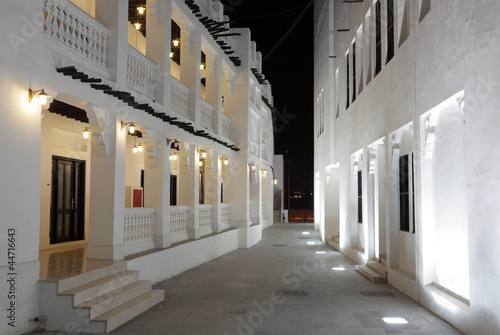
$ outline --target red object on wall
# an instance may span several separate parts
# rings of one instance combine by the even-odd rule
[[[133,207],[142,207],[142,190],[140,189],[134,189],[133,192]]]

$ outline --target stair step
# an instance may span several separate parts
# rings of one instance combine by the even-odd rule
[[[125,303],[130,300],[139,296],[151,290],[151,281],[145,280],[139,280],[130,284],[93,299],[76,306],[78,308],[90,308],[90,321],[101,315]]]
[[[379,260],[381,264],[386,265],[387,265],[386,259],[384,258],[380,258],[380,260]]]
[[[74,306],[76,306],[103,295],[136,281],[139,279],[139,271],[127,271],[125,272],[116,274],[111,276],[105,277],[71,289],[60,293],[63,295],[74,295]]]
[[[119,262],[114,264],[91,271],[72,277],[58,281],[58,293],[64,292],[83,285],[90,282],[119,273],[126,272],[127,262]]]
[[[106,322],[106,332],[109,332],[113,330],[142,313],[164,300],[164,290],[151,290],[97,317],[92,321],[102,322]]]
[[[334,236],[333,241],[337,242],[338,244],[340,241],[340,237],[338,236]]]
[[[387,271],[386,266],[380,263],[372,261],[367,262],[367,266],[371,269],[375,271],[381,275],[386,277],[387,275]]]
[[[383,283],[387,282],[386,277],[381,275],[377,272],[369,268],[368,266],[364,265],[356,265],[356,267],[357,271],[374,283]]]

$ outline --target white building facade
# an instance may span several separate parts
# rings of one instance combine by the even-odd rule
[[[495,262],[500,256],[497,199],[500,195],[499,151],[496,146],[496,130],[500,124],[498,87],[500,83],[499,61],[500,5],[493,1],[375,0],[364,1],[317,0],[315,6],[315,223],[325,241],[359,264],[375,261],[385,264],[389,283],[467,334],[500,334],[499,297],[500,269]]]
[[[231,29],[220,1],[147,0],[140,4],[145,12],[129,14],[136,1],[120,0],[23,0],[4,3],[1,24],[2,36],[0,86],[4,90],[5,100],[1,108],[0,121],[4,126],[0,138],[6,145],[2,150],[1,173],[0,272],[1,310],[0,334],[23,334],[41,325],[33,320],[40,315],[47,316],[47,330],[60,330],[69,320],[53,320],[60,317],[47,302],[55,303],[39,286],[40,272],[48,271],[39,260],[39,252],[85,247],[87,259],[128,260],[128,270],[140,270],[140,279],[158,282],[238,248],[248,248],[261,240],[262,230],[273,223],[273,165],[274,145],[271,111],[273,102],[271,86],[262,73],[262,59],[248,29]],[[50,96],[42,106],[43,92]],[[94,331],[81,325],[80,331]]]

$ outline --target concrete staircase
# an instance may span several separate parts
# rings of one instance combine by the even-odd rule
[[[340,251],[339,242],[339,235],[335,236],[330,240],[328,240],[328,244],[335,250]]]
[[[164,300],[164,290],[151,290],[151,281],[139,280],[139,271],[127,271],[127,262],[120,262],[112,265],[55,282],[45,281],[40,281],[41,295],[41,313],[47,318],[45,329],[49,331],[66,331],[73,332],[106,333],[111,331]]]
[[[387,283],[387,274],[386,265],[381,262],[368,261],[366,265],[356,265],[357,271],[374,283]]]

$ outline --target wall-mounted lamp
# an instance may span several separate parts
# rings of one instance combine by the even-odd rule
[[[134,25],[136,30],[139,30],[141,26],[141,24],[139,23],[135,23]]]
[[[204,70],[205,68],[205,64],[200,64],[200,70]]]
[[[229,160],[228,159],[224,159],[224,164],[225,166],[229,165]]]
[[[143,152],[144,146],[142,143],[140,144],[139,144],[138,148],[138,152]]]
[[[256,168],[257,167],[253,164],[250,164],[251,168],[251,170],[255,170]]]
[[[180,41],[178,40],[173,40],[173,42],[172,42],[175,47],[178,47],[180,43]]]
[[[133,122],[125,122],[121,121],[121,130],[128,126],[128,130],[130,134],[132,134],[134,133],[136,128]]]
[[[266,177],[267,176],[267,172],[268,171],[264,170],[262,172],[263,177]]]
[[[203,161],[199,161],[199,166],[202,167],[203,165]]]
[[[143,6],[138,6],[140,7],[137,7],[138,12],[141,16],[142,15],[145,13],[146,8]]]
[[[176,154],[171,154],[170,157],[171,162],[172,160],[175,161],[178,159],[178,155]]]
[[[207,156],[207,153],[204,151],[201,152],[201,156],[204,160]]]
[[[134,154],[139,152],[143,152],[144,146],[141,142],[138,146],[137,143],[137,137],[135,137],[135,144],[133,148],[133,150],[132,148]]]
[[[174,57],[174,53],[172,52],[170,52],[170,58],[173,58]]]
[[[86,139],[88,139],[90,135],[90,129],[89,127],[85,127],[85,128],[82,133],[83,134],[83,138]]]
[[[50,98],[51,96],[45,93],[43,88],[40,90],[32,90],[30,87],[29,89],[29,102],[32,102],[33,98],[37,96],[39,97],[39,101],[41,105],[45,105],[47,102],[47,98]]]
[[[278,180],[275,178],[273,178],[273,184],[276,185],[278,184]]]

